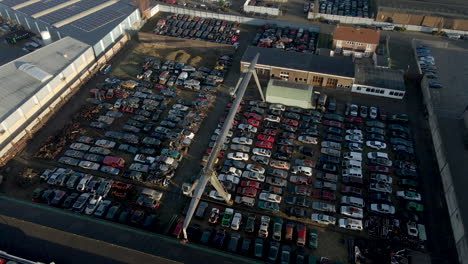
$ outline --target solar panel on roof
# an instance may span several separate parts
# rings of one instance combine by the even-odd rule
[[[48,14],[39,18],[41,20],[47,23],[52,24],[59,22],[78,14],[93,8],[98,5],[102,4],[102,2],[94,0],[83,0],[71,5]]]
[[[125,15],[121,12],[107,8],[109,9],[104,9],[80,19],[71,23],[71,25],[80,29],[84,31],[90,32],[115,20]]]
[[[33,4],[26,6],[22,8],[18,9],[19,11],[29,15],[33,15],[35,14],[43,11],[69,1],[70,0],[45,0],[43,1],[37,2]]]
[[[1,3],[9,7],[11,7],[15,6],[19,4],[25,3],[26,2],[30,0],[4,0],[2,1],[1,2]]]

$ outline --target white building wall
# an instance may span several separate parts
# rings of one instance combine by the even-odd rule
[[[357,84],[354,84],[351,91],[357,93],[365,94],[390,98],[395,99],[403,99],[405,92],[403,91],[398,90],[394,90],[386,88],[376,87]]]

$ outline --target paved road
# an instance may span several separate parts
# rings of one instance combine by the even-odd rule
[[[76,263],[175,263],[255,263],[255,261],[194,244],[183,245],[178,240],[125,226],[76,214],[66,211],[24,201],[15,200],[0,195],[0,249],[19,256],[39,261],[71,264]]]

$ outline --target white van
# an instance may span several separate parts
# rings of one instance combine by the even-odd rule
[[[355,206],[356,207],[363,208],[365,204],[364,205],[364,200],[361,198],[350,196],[342,196],[341,199],[341,203],[347,205]]]
[[[363,229],[362,220],[353,219],[349,218],[342,218],[338,220],[339,227],[348,229],[353,230],[360,231]]]
[[[342,176],[345,177],[356,177],[361,178],[363,177],[362,173],[362,169],[352,168],[348,168],[350,169],[343,169],[342,172]]]
[[[388,156],[388,154],[383,152],[369,152],[367,155],[368,158],[371,159],[382,158],[389,159]]]
[[[345,169],[362,169],[362,163],[361,161],[353,160],[343,160],[342,163],[342,167]]]
[[[362,153],[358,152],[346,152],[343,154],[343,158],[349,160],[363,161],[362,160]]]

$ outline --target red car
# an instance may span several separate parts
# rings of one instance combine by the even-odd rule
[[[252,119],[248,119],[248,124],[253,125],[251,126],[257,127],[261,124],[260,123],[258,120]]]
[[[257,189],[248,187],[238,187],[237,192],[239,194],[244,195],[242,196],[252,197],[256,197],[257,193]]]
[[[239,38],[239,36],[238,35],[234,35],[231,39],[231,42],[237,42]]]
[[[263,134],[271,136],[275,136],[277,135],[277,131],[273,129],[264,129]]]
[[[178,238],[179,237],[181,233],[183,228],[184,218],[181,218],[178,222],[172,234],[174,236]]]
[[[351,186],[342,185],[341,188],[341,192],[344,194],[351,194],[359,196],[362,196],[362,189],[360,188],[355,187]]]
[[[158,90],[163,90],[167,88],[163,85],[161,84],[157,84],[153,86],[155,87],[154,88]]]
[[[336,196],[334,192],[327,191],[321,190],[315,190],[313,193],[313,197],[317,199],[325,200],[330,201],[334,201],[336,200]]]
[[[261,134],[257,136],[257,139],[260,140],[269,142],[273,143],[275,142],[275,138],[272,136],[267,135],[263,134]]]
[[[283,118],[282,123],[290,126],[295,126],[296,128],[299,124],[300,123],[296,120],[290,119],[284,119]]]
[[[244,181],[240,181],[242,182],[240,183],[242,187],[248,187],[256,189],[262,189],[262,184],[260,182],[248,180],[242,180]]]
[[[273,148],[273,144],[272,142],[264,141],[259,141],[256,143],[256,147],[267,149],[271,149]]]
[[[222,150],[221,149],[218,155],[219,160],[220,159],[224,158],[225,152]],[[206,150],[206,154],[210,154],[212,150],[213,149],[209,148]]]
[[[312,177],[299,176],[291,175],[289,181],[292,183],[297,184],[301,184],[308,185],[312,183]]]
[[[349,123],[353,123],[362,125],[364,123],[362,119],[363,118],[357,117],[350,117],[352,118],[347,118],[346,117],[345,122]]]
[[[261,115],[254,113],[248,112],[244,112],[244,117],[257,120],[257,121],[261,121],[263,119]]]
[[[336,127],[342,129],[344,128],[344,126],[341,122],[328,120],[325,120],[323,124],[327,126]]]
[[[368,169],[371,172],[375,172],[379,173],[390,174],[392,171],[392,169],[388,167],[382,166],[369,166]]]

